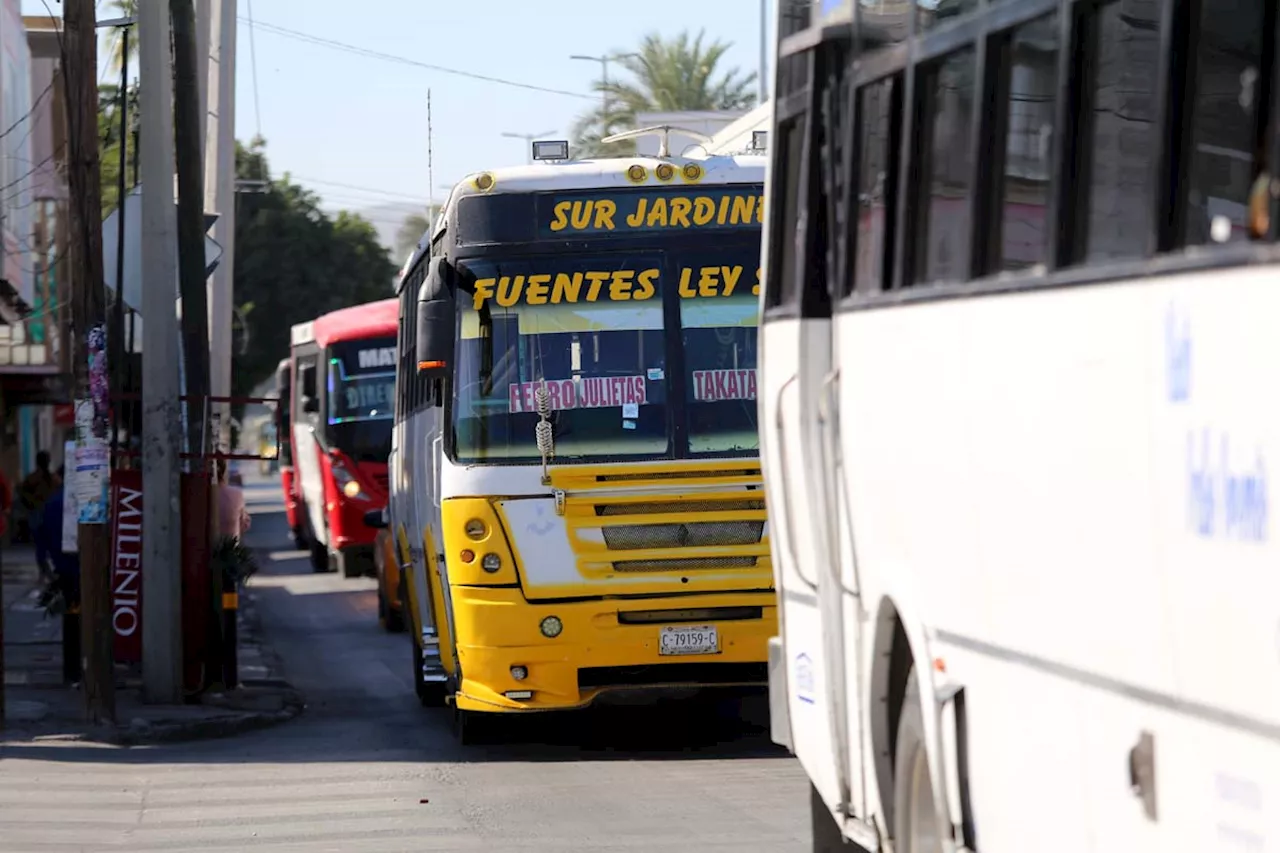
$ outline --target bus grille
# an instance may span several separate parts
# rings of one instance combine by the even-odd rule
[[[628,551],[758,545],[763,539],[765,522],[760,520],[691,521],[678,523],[642,523],[631,525],[603,525],[600,532],[609,551]],[[598,517],[633,516],[679,513],[696,519],[697,513],[762,512],[765,508],[763,499],[663,502],[595,505],[595,513]],[[620,572],[647,572],[743,569],[756,567],[758,556],[727,556],[714,557],[674,558],[614,561],[613,568]]]

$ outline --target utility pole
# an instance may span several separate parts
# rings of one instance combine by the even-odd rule
[[[204,147],[206,136],[204,129],[208,120],[208,82],[210,59],[210,50],[211,4],[210,0],[195,0],[196,32],[197,79],[199,86],[199,111],[201,131],[200,135],[202,158],[208,157]]]
[[[139,140],[142,195],[141,209],[142,271],[143,356],[143,589],[143,683],[147,702],[176,704],[182,701],[181,548],[179,474],[181,455],[178,349],[179,332],[175,302],[177,228],[173,194],[174,148],[169,8],[153,0],[139,4],[140,116]]]
[[[213,238],[222,248],[222,256],[208,283],[208,323],[210,338],[210,371],[212,396],[225,398],[231,395],[233,286],[234,278],[236,202],[235,121],[235,97],[237,0],[201,0],[210,6],[212,47],[208,68],[208,92],[210,105],[205,140],[205,209],[217,213],[218,218],[213,227]],[[230,451],[230,404],[219,401],[210,407],[219,430],[215,436],[218,451]]]
[[[523,139],[526,143],[525,149],[526,153],[527,163],[532,164],[533,160],[531,147],[532,141],[539,139],[544,139],[555,131],[548,131],[535,134],[529,134],[509,132],[504,132],[500,134],[507,138]]]
[[[106,313],[103,267],[97,109],[97,36],[95,22],[95,0],[65,0],[62,72],[67,92],[68,144],[68,177],[74,233],[71,243],[73,255],[72,343],[77,429],[73,482],[79,497],[78,549],[80,566],[83,681],[87,716],[95,723],[114,723],[115,705],[111,615],[110,542],[107,523],[109,394],[107,388],[106,339]]]
[[[195,0],[169,0],[173,31],[175,149],[178,183],[178,270],[183,309],[181,322],[188,405],[188,451],[194,454],[204,454],[208,448],[208,397],[210,392],[208,302],[205,280],[204,174],[201,153],[201,122],[199,112],[199,83],[197,79]]]

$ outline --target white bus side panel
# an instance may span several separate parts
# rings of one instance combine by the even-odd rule
[[[972,795],[982,851],[1206,849],[1250,849],[1250,833],[1277,834],[1258,817],[1276,810],[1280,726],[1280,590],[1265,498],[1267,461],[1280,447],[1280,366],[1274,332],[1280,312],[1274,269],[1257,268],[853,312],[839,317],[842,448],[864,596],[870,605],[886,597],[922,615],[935,639],[928,651],[945,662],[945,678],[966,688]],[[1144,731],[1154,736],[1159,819],[1148,821],[1130,787],[1128,758]]]
[[[760,426],[761,458],[766,472],[786,472],[785,476],[765,476],[765,486],[772,533],[772,559],[782,615],[780,619],[785,657],[788,715],[791,728],[791,746],[826,803],[839,803],[836,748],[831,722],[832,707],[818,589],[820,560],[826,550],[820,548],[811,521],[818,507],[808,484],[813,483],[817,449],[816,424],[812,411],[803,405],[802,395],[813,385],[802,374],[803,336],[814,333],[812,322],[787,319],[767,321],[761,328],[762,358],[769,366],[760,372]]]

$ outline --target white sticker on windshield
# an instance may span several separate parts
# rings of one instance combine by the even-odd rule
[[[632,420],[623,420],[622,425],[623,429],[631,430],[635,430],[637,426],[636,422]]]
[[[631,403],[624,403],[622,406],[622,417],[628,419],[634,419],[638,418],[639,412],[639,404],[633,402]]]
[[[663,368],[649,368],[647,371],[647,379],[651,381],[662,381],[664,378],[664,372]]]

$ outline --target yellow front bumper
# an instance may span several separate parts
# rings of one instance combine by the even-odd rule
[[[772,592],[730,593],[623,600],[616,599],[557,603],[528,602],[518,588],[452,587],[462,680],[454,700],[460,709],[488,711],[543,711],[584,707],[606,691],[658,692],[677,687],[764,685],[768,638],[777,634],[775,596]],[[618,612],[716,608],[761,608],[762,618],[704,622],[718,628],[720,651],[714,654],[667,656],[658,654],[659,632],[664,625],[681,623],[621,624]],[[543,636],[538,626],[546,616],[556,616],[563,624],[563,632],[553,640]],[[630,673],[610,673],[601,667],[653,667],[627,684]],[[532,690],[532,699],[509,699],[504,692]],[[516,665],[527,668],[527,678],[517,682],[510,670]],[[672,667],[669,679],[662,668]]]

